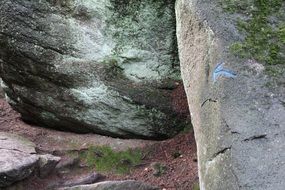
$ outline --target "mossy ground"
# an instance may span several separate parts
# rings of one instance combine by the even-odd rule
[[[130,149],[126,151],[117,152],[113,151],[110,147],[106,146],[97,146],[99,147],[92,146],[86,151],[80,154],[80,157],[82,161],[86,163],[89,168],[94,168],[99,172],[113,172],[118,174],[122,174],[129,173],[131,169],[131,168],[140,163],[142,158],[142,154],[140,150],[136,149],[137,150],[132,150]]]
[[[237,27],[245,36],[243,41],[234,43],[231,46],[231,52],[236,55],[243,58],[249,58],[254,59],[268,65],[285,64],[284,60],[285,58],[285,10],[284,12],[285,2],[282,0],[248,0],[244,1],[238,0],[224,0],[219,2],[223,9],[233,14],[241,14],[240,18],[237,23]]]

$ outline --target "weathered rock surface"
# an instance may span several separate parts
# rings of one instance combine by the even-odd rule
[[[66,188],[70,187],[74,188],[76,186],[81,186],[85,185],[92,184],[102,181],[106,178],[104,175],[97,173],[94,172],[94,173],[89,174],[85,176],[82,176],[79,178],[74,179],[65,181],[61,181],[57,184],[55,184],[53,189],[57,188],[55,187],[61,188],[59,187],[64,188],[62,187]]]
[[[56,157],[51,155],[40,155],[36,154],[35,148],[35,144],[24,138],[19,136],[8,133],[0,132],[0,187],[6,187],[11,185],[16,182],[20,181],[30,176],[34,172],[38,172],[39,177],[45,177],[51,172],[52,172],[56,165],[60,161],[60,157]]]
[[[130,181],[107,181],[94,184],[90,185],[84,185],[71,187],[61,188],[58,190],[158,190],[160,189],[143,183],[141,182],[129,180]]]
[[[1,164],[0,171],[0,187],[4,187],[10,185],[15,182],[23,179],[29,176],[34,170],[36,166],[39,159],[35,154],[35,145],[27,140],[18,136],[4,133],[0,133],[0,166]]]
[[[241,39],[232,19],[232,16],[223,12],[217,1],[187,0],[179,0],[176,3],[177,33],[182,75],[187,94],[197,143],[198,151],[200,186],[200,190],[282,190],[285,186],[285,134],[284,130],[285,122],[285,111],[284,102],[285,98],[284,73],[278,78],[274,79],[265,73],[262,65],[251,61],[237,59],[230,54],[227,48],[234,40]],[[213,82],[213,73],[219,62],[225,62],[224,67],[237,73],[237,77],[232,79],[222,77]],[[283,71],[285,66],[279,66]]]
[[[0,138],[1,144],[0,142],[1,148],[1,149],[12,150],[19,150],[20,152],[24,152],[28,154],[34,154],[36,153],[35,148],[36,145],[25,138],[24,138],[20,136],[8,133],[2,132],[0,132]]]
[[[145,0],[138,2],[123,0],[89,0],[83,1],[79,0],[61,1],[39,0],[34,1],[22,0],[1,0],[0,7],[1,11],[0,36],[0,75],[4,82],[4,88],[14,108],[21,113],[24,119],[37,124],[62,130],[69,130],[77,132],[93,132],[106,135],[133,138],[137,137],[146,138],[166,138],[175,135],[184,124],[172,107],[172,93],[176,86],[175,80],[179,78],[179,68],[176,44],[174,2],[170,0],[164,1],[150,1]]]

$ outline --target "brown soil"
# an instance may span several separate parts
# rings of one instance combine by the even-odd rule
[[[172,139],[155,143],[154,145],[150,146],[151,151],[152,150],[151,154],[147,156],[144,160],[145,165],[142,167],[136,169],[129,175],[123,177],[123,179],[130,179],[141,180],[149,183],[155,185],[159,185],[161,188],[169,190],[192,190],[193,184],[197,183],[198,179],[197,175],[197,169],[196,146],[192,131],[190,133],[178,135]],[[160,176],[154,176],[154,169],[153,165],[157,163],[166,167],[166,171]],[[111,177],[114,179],[122,179],[122,177]]]
[[[158,186],[166,190],[191,190],[193,186],[198,180],[197,168],[196,147],[194,136],[192,131],[178,135],[171,139],[163,141],[135,140],[126,140],[113,138],[92,134],[77,134],[57,131],[30,125],[22,121],[19,114],[10,107],[5,100],[0,99],[0,131],[7,132],[20,135],[29,139],[36,144],[38,153],[49,153],[62,156],[63,159],[67,159],[68,152],[73,151],[78,151],[86,149],[92,145],[107,145],[111,147],[115,150],[125,150],[129,148],[141,148],[145,152],[145,156],[141,165],[134,168],[130,174],[122,175],[117,175],[110,173],[104,173],[106,180],[118,180],[133,179],[143,181],[153,185]],[[78,178],[96,170],[92,170],[82,167],[77,167],[66,173],[55,173],[45,179],[40,179],[34,176],[16,185],[22,189],[36,190],[38,189],[45,190],[48,185],[60,183],[62,181],[69,180],[73,178]],[[166,170],[159,176],[155,176],[153,165],[156,163],[165,166]],[[187,112],[186,107],[182,112]],[[179,102],[174,103],[179,105]]]
[[[178,113],[182,117],[187,117],[189,119],[190,114],[188,106],[187,97],[184,88],[183,83],[176,83],[178,84],[175,90],[174,89],[171,95],[172,101],[172,106],[175,112]]]

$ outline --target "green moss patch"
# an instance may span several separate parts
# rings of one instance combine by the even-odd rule
[[[284,67],[282,68],[274,66],[267,66],[265,72],[266,70],[266,74],[272,77],[276,77],[283,76],[281,75],[285,72],[285,68]]]
[[[265,63],[272,65],[275,64],[285,64],[284,60],[285,58],[285,10],[284,12],[285,2],[282,0],[249,0],[245,1],[237,0],[224,0],[219,2],[223,8],[223,9],[231,13],[237,13],[241,15],[241,16],[237,23],[238,28],[245,36],[243,41],[232,44],[230,49],[232,53],[243,58],[250,58]]]
[[[130,149],[126,151],[117,152],[113,151],[110,147],[106,146],[97,147],[93,146],[86,151],[80,154],[80,157],[82,161],[86,163],[88,167],[97,169],[96,170],[96,171],[101,172],[113,172],[118,174],[122,174],[129,173],[131,169],[132,168],[140,163],[142,158],[142,154],[140,150],[132,150]]]

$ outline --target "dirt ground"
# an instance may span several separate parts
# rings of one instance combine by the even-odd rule
[[[197,167],[196,146],[193,131],[184,132],[171,139],[162,141],[136,140],[126,140],[108,137],[92,134],[77,134],[52,130],[30,125],[22,121],[19,113],[13,110],[4,99],[0,99],[0,131],[13,133],[27,138],[36,144],[38,153],[48,153],[61,156],[63,160],[68,158],[67,152],[84,150],[93,145],[108,145],[113,149],[118,151],[130,148],[140,148],[143,152],[147,150],[147,153],[142,160],[142,164],[132,169],[129,174],[119,175],[111,173],[101,173],[105,176],[105,180],[118,180],[133,179],[142,181],[160,187],[165,190],[191,190],[193,186],[198,180]],[[15,185],[24,189],[35,190],[40,189],[45,189],[52,184],[61,183],[62,181],[71,180],[86,175],[91,172],[96,172],[95,169],[86,168],[82,167],[75,167],[65,173],[60,173],[55,172],[46,179],[40,179],[36,176],[32,176],[27,180]],[[162,174],[158,176],[153,174],[155,173],[154,165],[158,164],[164,167]]]

